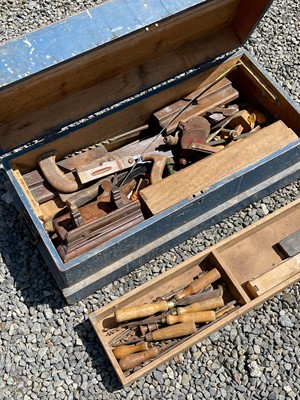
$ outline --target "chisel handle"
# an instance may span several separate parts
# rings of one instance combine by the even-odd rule
[[[159,347],[152,347],[151,349],[134,354],[131,354],[127,355],[119,360],[119,364],[122,370],[125,371],[133,368],[148,360],[156,357],[160,354],[161,350]]]
[[[175,306],[174,302],[170,301],[162,300],[161,301],[152,303],[147,303],[136,306],[129,307],[125,308],[115,309],[115,317],[117,322],[122,322],[131,320],[150,316],[158,312],[163,312],[167,311]]]
[[[123,345],[116,347],[113,351],[114,356],[118,359],[124,358],[126,356],[130,354],[137,353],[137,352],[149,350],[149,344],[146,342],[140,342],[140,343],[132,345]]]
[[[224,301],[222,297],[215,297],[217,298],[213,298],[194,303],[185,307],[178,307],[176,310],[178,315],[181,315],[187,313],[193,312],[204,311],[213,310],[224,306]]]
[[[187,296],[198,293],[201,290],[205,288],[212,283],[221,278],[221,274],[219,272],[216,268],[214,268],[198,279],[194,281],[181,292],[175,295],[175,300],[179,300]]]
[[[219,311],[216,311],[216,317],[218,318],[222,316],[224,314],[234,309],[235,307],[234,305],[230,305],[227,307],[223,307],[225,308]]]
[[[207,322],[214,321],[216,317],[215,316],[215,312],[213,311],[200,311],[196,312],[192,312],[180,315],[175,316],[173,315],[168,315],[166,318],[166,323],[169,325],[177,324],[178,323],[182,323],[186,326],[186,323],[195,322],[193,323]]]
[[[170,339],[189,335],[190,334],[195,333],[197,329],[195,323],[196,322],[187,322],[189,323],[185,323],[177,324],[177,325],[164,328],[148,333],[145,337],[146,341],[157,341]]]

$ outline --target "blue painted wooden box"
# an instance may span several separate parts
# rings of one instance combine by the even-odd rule
[[[274,118],[282,120],[299,135],[300,109],[267,74],[245,50],[235,52],[247,38],[270,4],[268,0],[192,0],[178,1],[156,0],[149,1],[133,0],[112,0],[97,7],[0,46],[1,153],[7,155],[3,162],[15,201],[59,286],[68,302],[75,302],[179,243],[245,206],[300,176],[299,139],[267,157],[208,187],[204,193],[197,193],[120,235],[66,263],[61,260],[40,219],[22,176],[36,167],[36,159],[46,151],[56,150],[60,156],[78,150],[146,123],[155,111],[189,93],[202,82],[210,82],[214,76],[242,61],[248,69],[232,71],[230,78],[247,99],[263,104]],[[20,152],[9,153],[25,144]]]

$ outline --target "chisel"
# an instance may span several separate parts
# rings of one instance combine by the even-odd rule
[[[158,341],[177,338],[179,337],[186,336],[190,334],[195,333],[197,329],[194,321],[189,321],[191,322],[184,323],[180,323],[173,326],[170,326],[153,331],[146,334],[144,339],[147,341]]]
[[[131,369],[138,366],[144,362],[157,357],[163,352],[169,349],[175,345],[173,342],[159,347],[155,346],[145,351],[133,354],[128,354],[130,355],[125,356],[119,360],[119,364],[122,370],[125,371],[129,369]]]
[[[126,342],[126,345],[130,345],[135,343],[139,343],[144,341],[149,342],[165,340],[177,338],[189,335],[195,333],[197,329],[194,320],[189,322],[179,323],[178,324],[166,327],[150,332],[143,336],[134,338]]]
[[[186,323],[190,322],[199,323],[214,321],[216,318],[215,312],[213,311],[199,311],[195,312],[190,312],[180,315],[169,315],[161,321],[167,324],[167,325],[171,325],[179,323]]]
[[[176,308],[176,312],[178,316],[179,315],[192,312],[196,312],[212,310],[219,308],[224,306],[224,301],[222,297],[215,297],[217,298],[213,298],[194,303],[185,307],[180,307]]]
[[[184,306],[192,304],[201,301],[219,297],[223,295],[223,290],[220,285],[219,288],[208,292],[196,294],[191,296],[187,296],[177,301],[173,299],[169,300],[162,300],[152,303],[147,303],[136,306],[129,307],[117,309],[115,311],[115,317],[117,322],[122,322],[151,316],[159,312],[165,312],[178,306]],[[143,325],[144,324],[160,321],[163,316],[159,316],[154,322],[155,317],[150,318],[140,321],[129,323],[122,324],[125,326]],[[203,278],[206,276],[204,274]]]
[[[209,322],[215,320],[215,311],[197,311],[195,312],[188,312],[181,315],[173,315],[169,314],[164,317],[160,316],[156,317],[152,317],[154,318],[148,322],[150,323],[159,323],[164,324],[171,325],[183,322],[193,322],[198,323]]]
[[[225,305],[225,306],[220,309],[216,311],[216,318],[219,318],[230,311],[236,308],[236,300],[233,300]]]
[[[221,275],[219,271],[215,268],[214,268],[208,272],[203,276],[200,278],[195,280],[182,291],[176,294],[174,297],[175,300],[179,300],[187,296],[197,293],[202,290],[209,285],[221,278]]]
[[[152,345],[144,341],[139,343],[131,345],[121,345],[116,347],[113,351],[114,356],[118,359],[121,359],[126,356],[132,354],[143,351],[149,350],[151,346]]]

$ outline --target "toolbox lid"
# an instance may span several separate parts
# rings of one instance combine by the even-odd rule
[[[111,0],[106,3],[6,43],[0,47],[0,154],[4,154],[25,144],[54,132],[59,131],[62,127],[129,97],[192,68],[214,59],[238,47],[244,43],[272,1],[268,0]]]

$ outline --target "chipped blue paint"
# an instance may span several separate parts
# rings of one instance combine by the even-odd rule
[[[4,87],[26,77],[37,73],[89,51],[141,29],[145,29],[150,25],[157,23],[166,18],[194,6],[200,5],[208,0],[122,0],[112,0],[101,5],[85,11],[67,19],[26,35],[0,46],[0,89]]]

